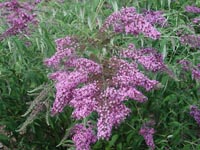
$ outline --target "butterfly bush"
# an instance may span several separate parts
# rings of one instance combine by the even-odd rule
[[[194,13],[200,13],[200,8],[195,6],[191,6],[189,5],[185,7],[185,11],[187,12]]]
[[[160,32],[157,31],[148,20],[145,19],[142,15],[137,13],[135,8],[133,7],[129,7],[127,8],[123,8],[119,11],[112,14],[107,18],[101,29],[102,32],[106,30],[111,26],[115,32],[120,33],[125,33],[134,35],[138,35],[139,33],[143,33],[144,35],[153,39],[158,39],[160,36]]]
[[[149,126],[144,126],[140,129],[139,134],[142,135],[147,145],[150,149],[150,150],[154,150],[155,148],[154,140],[153,139],[153,135],[155,132],[154,128],[148,127]]]
[[[167,26],[167,19],[163,16],[163,12],[161,11],[146,10],[143,10],[142,15],[144,16],[145,20],[146,20],[153,25],[158,25],[163,27]]]
[[[89,150],[90,148],[90,144],[95,143],[97,139],[96,136],[95,136],[91,126],[90,125],[87,129],[83,124],[76,124],[71,131],[72,136],[72,140],[75,144],[76,148],[76,150]]]
[[[190,108],[190,115],[194,118],[196,122],[200,125],[200,109],[198,109],[198,107],[194,105],[193,104]]]
[[[188,45],[191,47],[196,48],[200,48],[200,36],[198,35],[188,34],[184,34],[186,35],[182,35],[180,38],[180,42],[183,44]]]
[[[95,142],[98,139],[104,139],[108,140],[111,135],[113,127],[117,127],[130,114],[131,110],[123,103],[130,99],[134,100],[140,103],[147,101],[149,99],[137,88],[141,87],[147,91],[159,88],[160,84],[158,81],[151,79],[147,76],[139,69],[138,65],[141,64],[146,70],[154,72],[165,70],[166,67],[163,62],[161,55],[157,53],[155,49],[151,48],[146,48],[137,50],[133,44],[130,44],[127,49],[123,49],[116,55],[111,55],[110,58],[100,58],[96,61],[83,57],[82,52],[81,40],[76,37],[68,36],[56,40],[56,51],[54,55],[44,61],[47,67],[53,68],[54,72],[49,75],[50,79],[54,80],[56,92],[54,102],[51,111],[52,115],[55,115],[63,111],[66,106],[70,106],[74,108],[72,114],[73,119],[81,120],[89,116],[94,112],[98,114],[98,117],[96,127],[97,129],[96,138],[91,138],[93,135],[90,128],[86,129],[82,124],[75,126],[73,140],[77,149],[84,149],[88,150],[90,144]],[[132,7],[128,8],[124,8],[118,12],[110,15],[106,20],[100,32],[105,32],[111,25],[115,30],[122,29],[127,33],[137,35],[138,33],[142,33],[151,38],[155,39],[159,38],[160,34],[143,16],[136,13],[135,8]]]
[[[191,63],[190,61],[186,60],[180,60],[179,63],[180,64],[182,65],[182,68],[184,71],[191,72],[192,76],[192,80],[193,79],[199,82],[200,80],[200,64],[197,64],[196,66]]]
[[[76,49],[79,45],[74,37],[70,37],[68,36],[64,38],[62,38],[55,40],[56,46],[56,53],[49,59],[47,59],[45,60],[45,64],[49,67],[51,67],[59,69],[59,65],[61,60],[66,57],[70,57],[71,55],[71,61],[73,56],[75,57],[75,51]]]
[[[37,24],[36,16],[37,15],[33,13],[34,9],[34,4],[27,2],[21,2],[17,0],[12,0],[9,2],[4,2],[0,3],[0,8],[2,12],[2,17],[5,17],[6,21],[8,25],[8,29],[5,32],[1,33],[1,39],[9,36],[18,34],[20,32],[27,32],[30,24]]]
[[[136,49],[134,45],[132,44],[130,44],[128,48],[128,49],[122,51],[121,56],[126,58],[130,58],[137,61],[137,62],[143,66],[146,70],[154,72],[160,71],[164,70],[163,71],[167,69],[166,65],[163,63],[163,59],[161,54],[157,53],[155,49],[151,48]]]
[[[200,81],[200,69],[198,68],[193,68],[192,71],[192,78],[198,81]]]
[[[190,61],[186,60],[183,59],[183,60],[178,61],[178,63],[182,65],[182,69],[185,71],[190,71],[190,70],[192,66],[190,65],[192,65]]]
[[[155,121],[151,119],[152,120],[150,120],[147,122],[143,123],[142,127],[140,128],[139,133],[142,137],[143,136],[144,139],[146,144],[149,148],[149,149],[154,150],[155,148],[155,146],[153,136],[155,133],[155,129],[152,127],[155,125]]]
[[[195,34],[182,34],[180,37],[180,42],[185,45],[188,45],[193,48],[200,48],[200,36]],[[200,8],[195,6],[186,6],[185,9],[186,12],[195,13],[200,13]],[[200,20],[200,18],[198,17],[194,18],[193,17],[192,21],[194,24],[198,24]],[[191,30],[195,31],[194,28]]]
[[[200,23],[200,17],[197,17],[193,19],[192,22],[196,24]]]
[[[35,4],[37,4],[41,2],[43,0],[35,0]]]

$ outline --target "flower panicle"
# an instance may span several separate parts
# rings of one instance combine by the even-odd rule
[[[77,124],[72,128],[71,132],[72,136],[72,140],[74,143],[76,147],[76,150],[90,150],[90,145],[96,142],[97,140],[97,138],[94,133],[92,129],[91,125],[87,125],[90,127],[86,127],[82,124]]]
[[[96,112],[98,116],[96,128],[97,127],[96,139],[104,139],[108,140],[110,138],[113,128],[118,126],[122,122],[124,121],[131,111],[123,102],[132,99],[140,103],[146,102],[149,99],[137,89],[141,87],[148,91],[158,88],[159,82],[155,80],[152,80],[139,69],[138,64],[143,65],[146,70],[154,72],[162,70],[162,68],[166,67],[163,62],[161,55],[157,53],[155,49],[149,48],[137,50],[133,44],[129,44],[128,51],[124,50],[117,56],[113,55],[108,58],[100,58],[97,62],[88,58],[83,57],[80,53],[81,46],[80,46],[78,38],[68,36],[56,40],[56,51],[53,56],[45,60],[46,66],[54,69],[54,73],[50,74],[49,78],[54,80],[56,92],[54,102],[51,111],[52,115],[56,115],[58,113],[63,111],[66,106],[70,106],[74,108],[72,113],[72,117],[77,120],[83,119],[89,116],[92,112]],[[147,36],[155,39],[159,37],[160,34],[149,22],[145,21],[143,15],[137,14],[135,8],[132,7],[128,8],[124,8],[118,12],[116,12],[109,16],[100,31],[105,31],[111,26],[121,32],[121,29],[127,33],[136,34],[143,33]],[[75,126],[73,140],[77,149],[84,149],[88,150],[91,143],[90,137],[93,137],[89,129],[82,125]],[[88,138],[81,138],[86,136]]]
[[[0,3],[0,7],[2,10],[2,14],[6,14],[4,16],[6,20],[9,27],[6,31],[1,34],[1,38],[5,38],[9,36],[15,35],[21,32],[23,32],[28,33],[29,27],[30,24],[35,25],[39,22],[38,21],[36,18],[36,14],[33,13],[35,5],[27,2],[20,2],[17,0],[13,0],[9,2],[4,2]]]
[[[115,32],[120,33],[124,33],[128,34],[137,35],[140,33],[143,33],[144,35],[153,39],[158,39],[160,36],[160,32],[159,32],[153,27],[151,23],[147,21],[143,15],[137,13],[135,8],[133,7],[126,7],[128,8],[124,8],[117,12],[115,12],[108,17],[100,30],[101,32],[105,31],[111,26]]]
[[[187,12],[194,13],[200,13],[200,8],[199,7],[187,5],[185,8],[186,13]]]
[[[190,107],[190,114],[195,120],[198,124],[199,126],[200,124],[200,109],[198,109],[198,107],[194,105],[193,105],[191,106]]]
[[[139,133],[142,137],[143,136],[144,139],[147,146],[152,150],[156,149],[155,148],[155,144],[153,138],[154,133],[155,135],[155,129],[147,125],[143,125],[140,130]]]
[[[163,11],[159,11],[147,10],[143,10],[143,13],[142,14],[147,21],[153,25],[158,25],[162,27],[166,27],[168,25],[167,20],[163,15]]]

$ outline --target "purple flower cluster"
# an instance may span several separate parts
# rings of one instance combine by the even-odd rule
[[[167,26],[167,19],[163,16],[163,12],[161,11],[144,10],[142,14],[144,16],[145,20],[146,20],[153,25],[159,25],[163,27]]]
[[[181,60],[177,62],[180,64],[181,64],[184,71],[190,71],[191,67],[191,62],[187,60]]]
[[[196,81],[200,81],[200,64],[197,64],[197,66],[195,66],[190,62],[187,60],[180,60],[179,63],[180,64],[182,65],[183,70],[188,72],[189,70],[192,74],[192,78],[196,80]]]
[[[74,71],[69,73],[67,72],[56,72],[56,76],[55,73],[52,75],[55,75],[54,78],[56,81],[55,88],[56,86],[56,98],[53,105],[52,111],[52,115],[54,115],[59,112],[62,112],[63,108],[69,103],[72,98],[72,92],[78,85],[87,81],[88,77],[88,75],[86,73],[77,71]]]
[[[95,83],[91,83],[80,88],[78,88],[73,91],[73,98],[70,102],[70,106],[71,106],[75,109],[72,114],[73,117],[79,119],[83,118],[89,115],[90,115],[90,113],[96,110],[97,110],[98,104],[96,98],[97,95],[99,91],[99,89],[97,85],[97,83],[93,82]]]
[[[74,67],[78,70],[84,72],[86,72],[90,74],[97,74],[101,73],[102,70],[100,65],[91,60],[84,58],[77,58],[75,61],[75,59],[69,63],[68,61],[68,66],[70,67]]]
[[[75,51],[78,46],[79,46],[75,38],[73,37],[72,37],[66,36],[68,37],[58,39],[55,41],[56,45],[56,53],[50,58],[46,59],[44,63],[49,67],[51,67],[59,69],[60,65],[62,59],[67,59],[68,57],[68,63],[74,62],[73,61],[73,60],[75,56]],[[65,63],[67,63],[66,61]]]
[[[43,0],[35,0],[35,4],[37,4],[41,2]]]
[[[195,6],[186,6],[185,9],[185,11],[192,13],[195,13],[199,14],[200,12],[200,8]],[[198,17],[194,18],[193,17],[192,21],[194,24],[198,24],[200,22],[200,18]]]
[[[143,15],[137,13],[134,7],[127,7],[129,8],[124,8],[117,12],[115,12],[108,17],[103,25],[101,29],[102,32],[106,30],[111,26],[112,26],[115,32],[122,33],[124,32],[128,34],[138,35],[139,33],[143,33],[144,35],[153,39],[157,39],[160,37],[160,33],[154,28],[150,22],[148,22],[144,16],[143,18]]]
[[[200,13],[200,8],[195,6],[189,6],[189,5],[185,7],[185,11],[193,13]]]
[[[111,60],[112,64],[113,62],[112,66],[116,66],[118,69],[115,76],[114,75],[112,79],[113,81],[118,87],[130,87],[141,86],[145,88],[148,91],[154,88],[155,88],[158,83],[157,81],[153,80],[151,80],[142,73],[137,69],[137,65],[134,63],[128,63],[127,61],[119,59],[113,58]],[[141,101],[143,101],[142,99]]]
[[[189,45],[190,47],[195,48],[200,48],[200,37],[199,35],[191,34],[185,34],[181,36],[180,37],[180,42],[183,44]],[[186,12],[197,13],[199,14],[200,12],[200,8],[195,6],[186,6],[185,9]],[[200,18],[198,17],[194,18],[193,17],[192,21],[194,24],[198,24],[200,22]],[[194,29],[195,28],[191,29],[194,30]]]
[[[0,8],[2,11],[2,13],[3,17],[7,17],[5,18],[7,22],[9,27],[5,32],[0,35],[2,39],[9,36],[18,34],[19,32],[23,32],[27,31],[29,24],[36,24],[37,22],[36,18],[35,20],[36,15],[34,13],[33,15],[33,10],[34,6],[27,2],[20,2],[17,0],[13,0],[10,2],[4,2],[0,3]]]
[[[66,37],[61,39],[56,40],[57,52],[50,58],[45,60],[46,65],[55,69],[55,72],[50,75],[50,78],[55,81],[56,93],[56,97],[52,109],[52,114],[54,115],[60,112],[62,112],[64,107],[68,105],[74,108],[72,115],[75,119],[82,119],[88,116],[93,112],[97,112],[99,117],[97,124],[97,138],[109,139],[111,134],[112,128],[120,124],[130,113],[130,109],[126,107],[122,102],[128,100],[128,98],[133,99],[139,102],[144,102],[148,99],[141,92],[137,90],[139,86],[144,88],[148,91],[157,88],[158,81],[154,80],[151,80],[141,72],[137,67],[137,63],[133,61],[131,62],[115,57],[111,57],[108,61],[101,61],[104,63],[101,65],[91,60],[77,56],[76,50],[80,48],[77,43],[77,40],[71,37]],[[150,50],[143,50],[143,54],[148,53],[146,52]],[[153,63],[157,64],[155,59]],[[155,70],[158,71],[159,69]]]
[[[154,128],[151,128],[147,126],[144,126],[140,129],[139,134],[142,135],[145,140],[146,143],[148,147],[152,150],[156,149],[155,148],[154,140],[153,139],[153,135],[155,132]]]
[[[163,61],[162,55],[156,52],[156,50],[152,48],[146,48],[138,50],[137,50],[133,44],[130,44],[128,48],[128,49],[122,51],[121,56],[125,58],[131,58],[131,59],[136,61],[142,65],[146,70],[154,72],[161,71],[163,71],[167,69],[167,68]]]
[[[89,116],[92,112],[96,112],[98,114],[97,127],[97,134],[94,141],[91,142],[91,137],[94,137],[91,133],[91,128],[86,129],[83,125],[79,125],[75,126],[73,140],[77,149],[89,149],[89,145],[99,139],[107,139],[111,136],[112,128],[118,126],[128,116],[131,111],[123,102],[132,99],[142,103],[143,102],[147,101],[147,97],[137,89],[141,87],[148,91],[158,88],[159,83],[158,81],[150,79],[139,70],[138,63],[144,66],[147,70],[155,71],[159,71],[166,67],[160,54],[156,53],[156,50],[149,48],[138,50],[135,49],[133,44],[129,46],[128,50],[124,50],[121,54],[107,58],[101,58],[98,63],[90,59],[82,57],[80,53],[81,47],[77,38],[67,36],[67,37],[56,40],[56,52],[52,57],[45,60],[46,66],[53,68],[54,72],[49,77],[55,81],[56,94],[52,109],[52,115],[62,112],[65,106],[69,106],[73,107],[72,117],[79,120]],[[132,8],[124,8],[120,11],[113,14],[107,19],[101,31],[105,31],[111,24],[115,31],[130,33],[136,35],[143,32],[147,36],[156,39],[161,35],[150,23],[146,21],[142,15],[136,13],[135,8],[131,7]],[[127,58],[131,58],[133,60],[128,60]]]
[[[200,23],[200,17],[195,17],[197,18],[194,18],[192,22],[196,24]]]
[[[122,102],[128,99],[129,98],[133,99],[139,102],[145,102],[148,98],[141,93],[141,92],[136,89],[138,85],[139,86],[144,87],[147,91],[152,89],[156,87],[158,83],[157,81],[153,80],[151,80],[148,78],[137,69],[137,65],[134,63],[130,63],[124,60],[116,58],[117,57],[112,57],[107,65],[112,70],[116,73],[112,74],[112,75],[110,79],[108,78],[106,83],[103,84],[107,84],[107,88],[105,88],[105,90],[100,93],[99,98],[97,110],[99,117],[97,125],[98,128],[97,137],[100,138],[108,139],[110,137],[112,128],[118,125],[129,115],[130,111]]]
[[[57,52],[50,58],[45,60],[45,64],[49,67],[56,69],[56,72],[52,73],[50,76],[51,79],[55,80],[56,93],[56,97],[55,101],[53,105],[52,112],[53,116],[59,112],[61,112],[66,105],[70,105],[75,108],[73,115],[75,118],[80,119],[85,117],[91,113],[94,109],[96,104],[94,98],[97,87],[95,83],[88,84],[80,88],[77,87],[88,82],[89,76],[93,74],[97,74],[101,73],[101,66],[93,61],[85,58],[80,58],[76,55],[75,51],[79,46],[76,39],[72,37],[67,37],[55,40]]]
[[[76,148],[76,150],[90,150],[90,145],[96,142],[97,139],[94,133],[93,132],[92,128],[90,126],[87,128],[82,124],[78,124],[76,125],[75,125],[71,131],[72,135],[73,133],[72,139],[75,144]]]
[[[200,69],[198,68],[193,68],[192,71],[192,78],[196,80],[196,81],[200,81]]]
[[[126,93],[120,93],[121,91],[111,87],[108,87],[100,96],[99,106],[97,110],[99,116],[97,126],[98,131],[97,133],[97,137],[100,138],[108,139],[110,137],[113,126],[119,125],[120,124],[122,120],[124,120],[126,116],[130,113],[130,109],[127,108],[122,102],[122,101],[125,97],[124,94]],[[123,90],[122,92],[124,92]]]
[[[190,115],[194,118],[196,122],[200,125],[200,109],[198,109],[198,107],[193,105],[193,106],[190,107]]]
[[[180,42],[183,44],[186,44],[190,46],[191,47],[196,48],[200,48],[200,36],[195,35],[191,35],[185,34],[186,35],[182,35],[180,38]]]

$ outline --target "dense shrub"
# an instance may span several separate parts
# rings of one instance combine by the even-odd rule
[[[0,55],[0,65],[0,143],[6,149],[86,149],[117,149],[121,150],[128,149],[178,149],[199,149],[199,117],[200,106],[198,101],[200,96],[199,87],[200,76],[199,59],[199,17],[200,3],[196,1],[163,1],[152,0],[146,1],[115,0],[101,1],[97,0],[55,1],[23,1],[14,0],[10,1],[0,1]]]

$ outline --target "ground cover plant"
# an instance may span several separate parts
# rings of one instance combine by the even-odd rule
[[[4,149],[45,149],[49,150],[62,149],[93,150],[156,149],[162,150],[173,149],[195,150],[200,149],[199,142],[200,108],[199,101],[200,64],[199,57],[200,5],[199,1],[153,0],[146,1],[116,0],[77,0],[73,1],[67,0],[47,1],[43,0],[35,1],[13,0],[9,1],[0,1],[0,55],[0,145]]]

